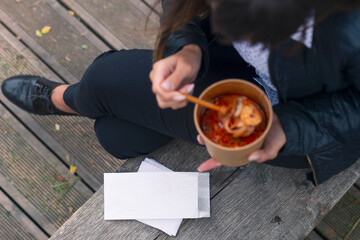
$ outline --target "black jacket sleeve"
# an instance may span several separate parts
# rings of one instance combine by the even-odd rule
[[[170,36],[166,46],[165,55],[164,57],[167,57],[175,53],[185,46],[185,45],[192,44],[198,45],[202,51],[202,62],[198,77],[202,76],[207,72],[209,64],[209,58],[208,41],[205,33],[203,32],[198,23],[200,20],[200,18],[196,18],[181,29],[177,31]],[[163,11],[166,12],[167,5],[173,0],[162,0]]]
[[[286,135],[287,141],[281,152],[286,153],[304,155],[318,152],[324,149],[341,144],[346,144],[355,141],[359,141],[360,137],[360,50],[349,60],[346,73],[353,83],[351,87],[342,90],[320,95],[311,99],[300,101],[291,101],[274,106],[274,112],[278,115]]]

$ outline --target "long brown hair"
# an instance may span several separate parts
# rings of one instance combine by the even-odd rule
[[[213,29],[219,34],[231,41],[242,40],[249,36],[253,44],[260,42],[269,47],[277,45],[288,37],[297,30],[300,25],[304,23],[307,18],[314,10],[317,16],[316,23],[321,21],[331,14],[342,11],[351,11],[358,10],[360,5],[360,0],[257,0],[171,0],[169,4],[165,5],[157,38],[154,54],[154,61],[160,60],[164,55],[167,42],[171,34],[185,26],[189,22],[196,16],[207,16],[210,12],[210,4],[216,6],[211,12],[211,20]]]
[[[163,14],[161,17],[161,22],[156,42],[154,54],[154,61],[160,60],[163,56],[165,52],[166,44],[171,34],[185,26],[188,23],[196,16],[200,16],[204,17],[208,14],[210,9],[205,0],[173,0],[170,4],[163,6]]]

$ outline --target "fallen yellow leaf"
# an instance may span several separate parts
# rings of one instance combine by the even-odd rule
[[[70,169],[69,169],[72,174],[75,174],[77,167],[72,165],[70,165]]]
[[[42,37],[42,33],[38,30],[36,30],[35,34],[37,35],[35,36]]]
[[[47,34],[51,29],[51,27],[49,26],[45,26],[41,31],[42,34]]]
[[[68,11],[70,15],[75,16],[75,12],[71,10]]]

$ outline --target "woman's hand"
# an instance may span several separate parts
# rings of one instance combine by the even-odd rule
[[[152,90],[156,95],[157,102],[160,108],[168,108],[177,109],[186,106],[187,102],[184,96],[176,92],[177,91],[189,94],[192,94],[194,88],[194,84],[191,84],[196,78],[201,65],[202,53],[200,48],[196,45],[191,44],[185,46],[178,52],[168,57],[158,61],[153,65],[153,69],[150,73],[150,79],[152,82]]]
[[[264,142],[262,148],[252,153],[248,157],[248,161],[255,161],[261,163],[276,158],[281,148],[285,145],[286,141],[286,137],[280,122],[276,114],[274,113],[272,125],[269,131],[267,136],[265,137]],[[201,164],[198,168],[199,172],[207,171],[217,167],[221,165],[221,164],[217,162],[212,158],[211,158]],[[204,144],[203,139],[198,134],[198,141],[200,144]]]

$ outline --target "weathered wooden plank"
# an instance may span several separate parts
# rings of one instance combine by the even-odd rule
[[[127,49],[126,45],[115,36],[104,26],[94,17],[90,14],[80,5],[74,1],[69,1],[65,0],[63,1],[59,0],[64,4],[68,7],[68,8],[73,10],[79,16],[93,29],[106,40],[111,47],[115,49]]]
[[[58,62],[58,60],[56,59],[51,55],[38,43],[34,41],[33,40],[32,36],[31,36],[26,32],[3,11],[0,8],[0,20],[9,26],[12,30],[14,32],[19,36],[21,36],[22,41],[23,41],[30,47],[36,51],[38,55],[42,56],[42,59],[50,65],[55,69],[63,76],[65,76],[67,80],[68,78],[69,83],[75,83],[77,82],[77,78]]]
[[[314,231],[311,231],[309,235],[304,239],[307,240],[324,240],[324,238],[323,238],[318,234]]]
[[[355,185],[359,190],[360,188],[360,178],[356,181]]]
[[[0,20],[11,29],[16,34],[32,49],[58,72],[69,78],[72,82],[76,82],[81,79],[82,75],[86,68],[93,60],[97,56],[104,51],[107,47],[98,40],[96,45],[86,37],[92,34],[91,32],[81,32],[79,28],[69,23],[69,19],[73,19],[73,23],[77,25],[82,24],[78,21],[75,21],[70,14],[68,14],[64,8],[60,7],[53,8],[55,4],[48,5],[55,1],[39,1],[35,4],[31,1],[11,2],[13,1],[4,1],[0,6],[1,11]],[[36,30],[40,30],[47,25],[53,27],[48,34],[38,37],[34,34]],[[69,16],[68,21],[63,17],[64,13]]]
[[[103,186],[93,195],[95,196],[91,198],[80,208],[83,210],[74,213],[70,220],[60,227],[59,229],[50,239],[72,240],[73,239],[154,239],[159,235],[159,231],[156,230],[139,222],[133,221],[104,221],[103,210]]]
[[[136,1],[130,1],[137,9],[141,11],[144,15],[155,23],[159,23],[159,17],[161,10],[162,9],[158,7],[161,5],[149,5],[147,2],[139,0],[134,0]]]
[[[72,26],[79,32],[81,33],[81,36],[83,36],[87,39],[102,52],[108,51],[109,49],[110,48],[95,35],[86,26],[76,19],[76,17],[71,15],[68,11],[55,0],[44,0],[60,15]]]
[[[227,175],[222,172],[228,168],[216,169],[211,175],[211,219],[187,220],[183,222],[176,239],[304,239],[323,217],[356,180],[360,173],[360,162],[357,162],[354,166],[315,189],[306,179],[305,174],[306,170],[295,170],[280,168],[257,164],[251,164],[243,169],[233,172],[225,178],[226,184],[218,184],[219,193],[213,187],[216,183],[214,179],[225,179],[217,178],[217,174]],[[138,237],[150,239],[169,239],[164,233],[157,237],[158,231],[146,227],[141,228],[142,224],[132,221],[119,221],[109,222],[103,221],[103,192],[102,187],[78,212],[78,216],[70,219],[54,234],[53,239],[70,239],[74,232],[82,232],[75,237],[86,238],[95,234],[96,238],[138,238]],[[191,159],[193,153],[189,152],[189,159],[185,160],[184,156],[174,157],[174,150],[168,149],[176,142],[171,144],[157,151],[152,157],[170,167],[178,171],[194,170],[196,165],[207,158],[205,153],[203,157]],[[138,157],[134,162],[130,161],[124,164],[120,170],[135,170],[142,159]],[[96,226],[96,231],[85,234],[85,230],[92,226]],[[231,180],[226,182],[230,175]],[[199,151],[195,147],[195,153]],[[97,212],[95,217],[93,211]],[[176,158],[176,162],[171,160]]]
[[[233,181],[222,191],[213,198],[211,204],[212,215],[210,219],[203,219],[187,221],[181,228],[178,238],[183,239],[193,238],[216,239],[224,238],[229,239],[303,239],[320,221],[352,185],[360,174],[360,160],[349,169],[316,188],[306,182],[304,170],[294,170],[277,168],[259,164],[252,164],[242,172],[240,176]],[[304,181],[307,186],[302,186]]]
[[[102,172],[114,171],[122,162],[106,153],[99,144],[93,131],[93,121],[85,118],[73,117],[53,117],[55,116],[45,117],[33,116],[21,110],[12,104],[0,94],[0,99],[34,132],[65,162],[68,164],[76,163],[79,175],[94,189],[100,188],[102,181]],[[41,75],[53,80],[61,82],[61,79],[52,72],[49,68],[42,64],[34,54],[22,44],[0,24],[0,42],[2,47],[0,50],[0,56],[2,63],[0,67],[0,82],[4,79],[13,75],[24,74],[34,74]],[[61,131],[55,131],[55,124],[59,124]],[[88,151],[87,147],[91,147],[94,151]],[[83,143],[87,141],[87,146]]]
[[[161,0],[160,1],[158,0],[140,0],[143,2],[152,9],[155,9],[157,13],[157,14],[161,15],[162,13],[162,11]]]
[[[3,105],[0,105],[0,117],[2,118],[4,126],[2,125],[5,129],[6,138],[9,137],[9,133],[7,129],[10,129],[10,125],[20,138],[24,140],[38,153],[45,159],[46,159],[48,163],[56,169],[61,175],[66,176],[70,174],[67,166],[66,166],[53,155],[44,145],[39,142],[35,136],[31,133],[11,114],[5,109]],[[76,181],[78,182],[74,186],[81,194],[83,196],[87,198],[91,196],[93,192],[80,181]]]
[[[44,229],[50,234],[53,233],[52,225],[59,227],[73,213],[68,208],[77,209],[92,195],[92,191],[87,188],[77,177],[73,176],[65,166],[46,148],[19,122],[0,104],[0,124],[3,134],[0,135],[0,146],[1,158],[0,172],[20,193],[45,216],[51,224],[50,227],[44,225]],[[17,193],[8,188],[10,197]],[[39,225],[43,224],[40,219],[35,219],[40,221]],[[19,198],[19,202],[23,202],[23,199]],[[14,195],[14,199],[19,195]]]
[[[328,227],[332,229],[332,231],[326,231],[326,229],[322,229],[323,235],[328,238],[331,239],[334,232],[342,238],[340,239],[344,239],[346,235],[350,232],[349,239],[360,239],[360,226],[355,225],[360,218],[360,191],[353,186],[349,190],[341,199],[329,213],[324,217],[323,221]]]
[[[317,231],[321,233],[322,235],[327,237],[328,239],[335,240],[343,240],[343,239],[334,229],[329,226],[324,222],[322,220],[316,227]]]
[[[71,162],[77,166],[77,174],[86,181],[86,183],[90,185],[93,189],[97,189],[101,186],[101,182],[97,179],[88,171],[88,167],[83,166],[81,162],[77,162],[72,160],[71,159],[72,154],[68,151],[62,146],[37,122],[34,119],[31,115],[27,113],[15,106],[6,99],[0,90],[0,99],[6,106],[10,107],[11,111],[18,117],[39,136],[41,136],[41,139],[54,151],[59,155],[61,159],[69,164]],[[70,161],[66,161],[69,157]]]
[[[350,194],[352,197],[353,198],[356,200],[355,203],[359,203],[357,201],[360,201],[360,189],[358,189],[355,185],[355,184],[348,190],[347,194]]]
[[[48,236],[43,233],[19,208],[0,190],[0,224],[1,228],[0,233],[0,239],[20,239],[27,240],[34,239],[43,240],[48,239]]]
[[[89,238],[100,239],[154,239],[158,237],[161,232],[136,221],[103,221],[103,188],[100,188],[91,199],[90,199],[53,235],[51,239],[66,239],[81,238],[85,239]],[[177,171],[196,171],[196,167],[203,161],[207,159],[208,155],[203,147],[196,147],[190,144],[178,141],[174,141],[151,154],[150,157],[170,168]],[[211,195],[214,196],[230,182],[234,178],[243,171],[236,168],[228,168],[222,167],[211,172]],[[139,157],[127,161],[120,169],[120,171],[136,171],[144,157]]]
[[[172,142],[154,152],[149,154],[148,157],[153,159],[175,171],[195,171],[200,164],[202,162],[209,158],[209,156],[205,148],[200,146],[196,146],[192,144],[181,141],[172,141]],[[210,181],[211,187],[211,194],[212,196],[222,189],[229,182],[240,172],[245,168],[240,169],[236,168],[221,167],[211,172],[211,177]],[[137,158],[137,160],[131,159],[126,162],[120,167],[119,171],[124,172],[133,172],[137,170],[141,162],[144,158]]]
[[[153,48],[157,31],[158,23],[152,20],[153,16],[150,17],[147,26],[147,31],[145,31],[145,25],[147,16],[136,7],[128,0],[116,1],[118,0],[99,0],[95,1],[77,0],[61,0],[61,2],[65,3],[69,8],[74,10],[85,22],[108,42],[117,49],[123,48],[123,46],[119,45],[119,41],[124,44],[128,48]]]
[[[0,173],[0,184],[1,188],[11,196],[21,208],[26,210],[26,213],[32,217],[38,224],[40,226],[45,230],[48,235],[52,235],[57,229],[40,211],[18,190],[6,179],[4,175]]]

